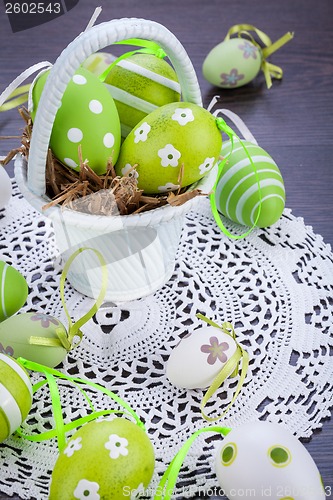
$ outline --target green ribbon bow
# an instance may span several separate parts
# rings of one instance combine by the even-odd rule
[[[233,338],[236,344],[236,351],[227,361],[208,389],[203,398],[200,407],[201,413],[204,419],[210,422],[216,421],[224,416],[229,410],[234,403],[244,383],[248,369],[249,363],[249,354],[236,342],[236,335],[233,326],[230,322],[225,322],[220,326],[211,320],[199,313],[196,316],[212,326],[220,329],[225,333]],[[219,416],[211,418],[204,413],[204,408],[208,401],[215,393],[226,379],[230,377],[236,377],[239,371],[237,366],[242,359],[242,366],[240,372],[240,377],[232,399],[224,411]]]
[[[133,45],[138,46],[143,48],[127,52],[120,56],[112,62],[110,66],[99,76],[100,81],[104,82],[112,68],[118,64],[122,60],[128,58],[134,54],[141,53],[150,54],[162,59],[166,57],[166,53],[164,51],[156,42],[134,38],[122,41],[116,42],[116,44],[127,45]]]
[[[28,339],[30,344],[53,347],[57,347],[62,346],[68,351],[72,350],[81,342],[83,334],[81,330],[81,327],[92,318],[102,304],[104,300],[107,289],[108,281],[108,276],[107,265],[103,256],[98,250],[91,248],[80,248],[72,254],[67,261],[63,269],[60,279],[60,294],[62,305],[68,321],[68,332],[64,331],[61,327],[54,330],[59,338],[48,338],[32,336]],[[89,311],[73,324],[72,320],[67,308],[64,291],[65,287],[65,283],[70,266],[77,256],[83,252],[88,250],[93,251],[96,255],[101,265],[102,278],[101,289],[99,294],[94,304]],[[76,336],[80,339],[75,343],[73,342]]]
[[[25,439],[34,442],[41,442],[56,437],[58,446],[60,452],[66,447],[66,442],[65,433],[77,428],[78,427],[99,417],[112,414],[123,413],[133,418],[138,426],[145,430],[144,424],[133,409],[121,398],[111,391],[96,383],[76,377],[69,376],[59,371],[40,364],[25,359],[21,357],[16,360],[26,369],[41,373],[45,376],[45,380],[42,380],[33,385],[33,395],[43,386],[47,383],[49,387],[52,405],[52,409],[55,425],[54,429],[35,435],[28,435],[23,433],[21,428],[17,430],[16,434]],[[64,379],[73,383],[80,391],[84,396],[92,412],[69,423],[64,422],[60,395],[56,380],[56,378]],[[81,388],[79,384],[84,384],[107,395],[118,404],[124,408],[124,410],[104,410],[96,411],[87,393]]]
[[[250,24],[238,24],[231,27],[226,35],[225,40],[228,40],[232,35],[236,34],[240,37],[243,35],[247,35],[251,41],[260,51],[262,55],[262,59],[261,70],[263,71],[265,78],[267,87],[270,88],[272,85],[272,77],[278,79],[282,79],[283,75],[283,71],[281,67],[272,64],[267,61],[267,59],[271,54],[275,52],[293,38],[294,33],[288,32],[276,41],[273,43],[267,34]],[[255,41],[249,31],[254,31],[264,45],[264,49]]]

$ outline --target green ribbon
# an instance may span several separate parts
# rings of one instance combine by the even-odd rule
[[[228,40],[232,35],[236,34],[240,37],[245,34],[250,38],[252,43],[259,49],[262,55],[262,59],[261,70],[263,71],[268,89],[272,86],[272,77],[278,79],[282,79],[283,75],[283,71],[281,67],[271,64],[266,60],[270,55],[278,50],[294,37],[294,33],[288,32],[276,41],[273,43],[267,34],[250,24],[239,24],[231,27],[226,35],[225,40]],[[257,35],[264,46],[263,48],[254,40],[249,31],[254,31]]]
[[[18,87],[14,90],[2,106],[0,106],[0,112],[2,112],[7,111],[16,107],[24,103],[28,100],[29,91],[31,84],[27,84]]]
[[[259,177],[257,169],[248,150],[243,142],[233,130],[228,126],[223,118],[219,117],[216,120],[216,124],[219,129],[227,134],[231,142],[231,149],[229,153],[218,165],[218,172],[215,183],[209,198],[210,198],[211,209],[215,220],[219,227],[225,235],[233,239],[239,239],[244,238],[250,234],[256,226],[258,220],[261,212],[262,204],[262,196]],[[224,225],[219,214],[216,203],[216,190],[222,174],[223,169],[230,155],[232,154],[234,146],[234,137],[239,141],[247,156],[248,157],[255,174],[256,181],[258,186],[259,206],[256,218],[252,226],[245,232],[240,235],[236,235],[230,232]]]
[[[230,322],[224,322],[221,326],[199,313],[195,315],[211,326],[221,329],[223,332],[232,337],[236,344],[236,351],[225,364],[208,389],[203,398],[200,407],[201,413],[204,419],[210,422],[216,421],[224,416],[229,410],[234,403],[244,383],[247,374],[249,363],[249,354],[240,346],[236,340],[236,335],[233,326]],[[224,411],[219,416],[211,418],[204,413],[204,408],[209,400],[215,393],[226,379],[230,377],[236,377],[239,371],[237,366],[242,359],[242,368],[241,368],[239,381],[232,399]]]
[[[134,38],[129,39],[122,41],[116,42],[116,44],[129,45],[133,45],[138,46],[143,48],[127,52],[120,56],[116,59],[111,64],[99,77],[100,81],[104,82],[112,68],[117,65],[120,61],[138,53],[144,53],[154,55],[162,59],[167,56],[164,51],[156,42]]]
[[[16,432],[20,437],[33,442],[41,442],[56,437],[58,446],[60,452],[66,447],[66,441],[65,434],[74,429],[101,416],[120,413],[133,417],[138,426],[145,430],[145,426],[136,413],[124,400],[111,391],[96,383],[76,377],[69,376],[59,371],[37,363],[19,357],[17,360],[24,368],[44,374],[45,379],[33,385],[33,395],[43,386],[47,383],[49,387],[52,405],[52,409],[55,425],[54,429],[35,435],[25,435],[20,428]],[[56,380],[56,377],[72,382],[83,394],[90,407],[92,412],[69,423],[64,423],[60,395]],[[96,411],[90,399],[87,394],[78,384],[84,384],[107,395],[125,409],[123,410],[106,410]]]
[[[108,276],[107,265],[103,256],[98,250],[86,247],[84,248],[80,248],[71,255],[64,266],[60,279],[60,294],[62,305],[68,321],[68,333],[62,327],[56,328],[55,332],[59,338],[56,339],[32,336],[29,339],[29,344],[53,347],[63,346],[68,351],[72,350],[81,342],[83,334],[81,330],[81,327],[92,318],[102,304],[107,290],[108,280]],[[99,294],[94,304],[89,311],[73,324],[72,320],[67,308],[65,297],[65,283],[69,269],[72,263],[78,255],[87,250],[93,251],[96,255],[101,265],[102,278],[101,289]],[[76,336],[80,339],[74,344],[73,341]]]
[[[177,481],[180,469],[189,450],[192,444],[199,435],[206,432],[215,432],[225,436],[231,431],[231,428],[225,427],[205,427],[198,430],[191,435],[186,441],[171,462],[163,475],[157,488],[154,500],[169,500],[173,494],[174,487]]]

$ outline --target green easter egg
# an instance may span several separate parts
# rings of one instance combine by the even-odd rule
[[[115,101],[119,114],[121,124],[122,136],[126,137],[131,130],[149,113],[153,112],[156,108],[166,104],[180,101],[181,91],[175,71],[165,60],[154,55],[144,54],[134,54],[128,58],[120,61],[112,68],[105,81],[105,82]]]
[[[235,222],[247,226],[253,226],[258,213],[260,202],[258,185],[254,169],[244,149],[237,139],[234,143],[234,148],[230,156],[228,156],[231,150],[231,142],[227,141],[222,148],[222,155],[228,158],[218,183],[215,196],[218,210],[224,215]],[[285,204],[285,192],[283,179],[279,169],[271,156],[260,147],[247,141],[243,141],[257,170],[260,183],[261,199],[261,209],[259,218],[256,224],[259,227],[266,227],[272,225],[281,217]]]
[[[32,402],[32,386],[28,375],[25,369],[15,360],[9,356],[0,353],[0,443],[17,430],[27,416],[31,408]]]
[[[96,173],[100,175],[106,172],[108,160],[111,156],[114,164],[117,160],[119,152],[121,139],[119,116],[114,101],[105,86],[96,76],[84,68],[79,68],[69,83],[62,98],[61,105],[56,115],[50,140],[50,147],[59,161],[75,170],[79,170],[79,164],[78,145],[82,146],[82,161],[88,160],[90,166]],[[36,111],[49,71],[46,71],[39,76],[32,90],[32,98],[33,106],[31,113],[34,121]]]
[[[178,189],[179,187],[188,186],[205,176],[213,167],[219,157],[222,141],[221,134],[216,124],[215,118],[204,108],[188,102],[166,104],[151,113],[134,128],[124,141],[116,167],[117,175],[126,175],[134,165],[138,165],[134,173],[138,180],[138,187],[146,193],[162,193]],[[183,166],[183,173],[181,182],[179,185],[179,176]]]
[[[111,64],[115,60],[115,56],[109,53],[105,52],[98,52],[92,54],[86,59],[82,65],[83,67],[91,72],[97,76],[100,76]]]
[[[0,348],[6,353],[16,358],[21,357],[25,358],[31,361],[43,364],[52,368],[58,365],[65,358],[67,351],[59,341],[56,346],[42,345],[43,341],[49,339],[55,339],[59,340],[56,330],[58,329],[63,335],[67,336],[66,330],[64,326],[60,321],[53,317],[48,315],[37,313],[22,313],[11,317],[0,323]],[[39,337],[39,344],[33,342],[32,337]]]
[[[3,261],[0,261],[0,322],[14,314],[23,306],[26,301],[28,294],[28,286],[24,277],[13,267]]]
[[[211,84],[223,88],[234,88],[242,86],[253,80],[259,72],[261,67],[262,58],[260,49],[250,41],[243,38],[232,38],[222,42],[213,48],[205,58],[202,69],[203,75]]]
[[[155,461],[153,447],[145,432],[135,424],[123,418],[115,418],[111,420],[104,419],[86,424],[69,440],[66,447],[60,454],[53,470],[51,482],[49,500],[66,500],[90,498],[108,500],[120,500],[124,498],[135,498],[147,488],[153,475]]]

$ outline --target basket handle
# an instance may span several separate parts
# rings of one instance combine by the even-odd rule
[[[28,185],[30,190],[38,196],[43,196],[46,190],[45,177],[45,167],[50,138],[55,117],[63,95],[68,84],[75,72],[88,56],[116,42],[133,37],[156,41],[167,54],[177,74],[182,91],[184,100],[198,105],[202,105],[200,89],[193,66],[184,48],[175,36],[166,28],[157,22],[134,18],[128,19],[124,18],[110,21],[97,25],[82,33],[67,46],[60,55],[51,69],[37,110],[31,142],[28,166]]]

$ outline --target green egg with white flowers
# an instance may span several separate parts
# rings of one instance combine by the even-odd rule
[[[157,109],[148,115],[132,130],[123,143],[118,161],[115,168],[118,175],[123,176],[128,174],[137,176],[138,188],[149,194],[158,194],[176,190],[182,187],[190,185],[209,174],[219,157],[222,143],[222,137],[214,116],[201,106],[188,102],[178,102],[165,105]]]
[[[31,361],[45,365],[53,368],[61,363],[67,354],[67,351],[60,340],[61,336],[67,339],[67,331],[63,324],[57,319],[49,315],[34,312],[32,313],[22,313],[11,317],[0,323],[0,347],[3,352],[15,358],[22,357]]]
[[[66,500],[90,498],[92,499],[117,500],[143,497],[153,475],[155,463],[154,449],[146,433],[142,428],[125,418],[114,418],[110,420],[106,417],[83,425],[72,437],[68,442],[66,448],[60,453],[52,473],[49,500]]]
[[[113,99],[103,83],[91,72],[81,66],[74,74],[67,86],[55,118],[50,139],[50,147],[56,158],[66,166],[78,171],[80,168],[79,145],[82,149],[82,161],[88,161],[89,167],[99,175],[106,173],[108,160],[112,157],[112,163],[116,162],[119,154],[121,139],[119,115]],[[30,102],[32,102],[31,115],[34,121],[40,99],[48,76],[51,69],[40,74],[35,81],[30,92]]]
[[[230,140],[224,143],[220,154],[227,159],[218,182],[215,194],[217,208],[226,217],[239,224],[251,227],[254,223],[258,227],[267,227],[276,223],[281,216],[285,205],[285,191],[284,182],[280,170],[271,156],[259,146],[248,141],[242,141],[252,159],[253,165],[239,141],[235,139],[233,148]],[[261,207],[258,221],[257,219],[260,203]],[[259,192],[258,179],[260,187]]]

